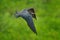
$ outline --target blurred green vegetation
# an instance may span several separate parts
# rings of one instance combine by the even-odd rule
[[[60,0],[0,0],[0,40],[60,40]],[[21,10],[25,8],[30,8],[28,7],[33,7],[34,8],[36,12],[37,20],[34,19],[34,22],[38,35],[35,35],[30,29],[27,25],[27,24],[24,19],[20,18],[15,19],[17,18],[14,17],[15,11],[18,10],[16,9]]]

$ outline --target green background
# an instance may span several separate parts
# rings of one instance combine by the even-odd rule
[[[0,40],[60,40],[60,0],[0,0]],[[31,31],[31,30],[28,26],[25,20],[21,18],[15,18],[14,13],[15,15],[16,10],[20,11],[25,8],[29,8],[32,7],[36,10],[35,11],[37,18],[37,20],[33,19],[34,21],[35,26],[37,31],[37,35]]]

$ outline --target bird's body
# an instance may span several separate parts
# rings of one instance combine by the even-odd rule
[[[24,9],[25,10],[20,11],[22,12],[15,12],[17,13],[16,16],[17,17],[22,17],[24,20],[25,18],[25,20],[32,31],[37,34],[33,21],[32,16],[28,11]]]

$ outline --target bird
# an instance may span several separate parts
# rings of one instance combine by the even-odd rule
[[[36,17],[35,13],[34,8],[25,8],[27,9],[23,9],[22,11],[16,11],[16,15],[15,13],[16,18],[20,17],[24,19],[27,23],[27,24],[32,31],[36,34],[37,34],[37,32],[35,26],[33,22],[33,18],[37,19],[36,18]]]

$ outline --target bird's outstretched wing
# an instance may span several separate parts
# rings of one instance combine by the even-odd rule
[[[25,19],[28,25],[33,32],[37,34],[36,29],[33,22],[32,17],[33,16],[28,16],[30,17],[26,17],[26,19]]]

